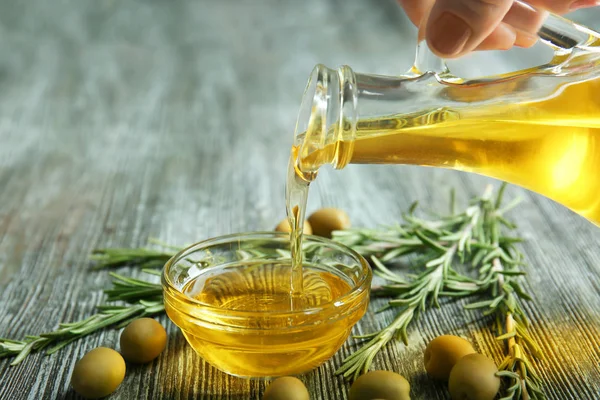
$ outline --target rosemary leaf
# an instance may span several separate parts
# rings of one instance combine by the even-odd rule
[[[96,270],[126,266],[135,266],[147,269],[154,268],[162,268],[167,261],[176,253],[174,252],[165,252],[142,248],[137,249],[117,248],[106,248],[102,249],[95,249],[90,259],[96,262],[92,268]]]

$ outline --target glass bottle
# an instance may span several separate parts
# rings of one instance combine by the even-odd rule
[[[538,33],[541,41],[553,49],[555,55],[547,64],[506,74],[473,80],[465,80],[453,75],[442,60],[434,56],[423,41],[418,47],[415,64],[408,73],[400,76],[381,76],[357,73],[347,66],[334,70],[318,64],[312,72],[303,99],[296,127],[294,148],[295,170],[306,181],[313,180],[321,165],[330,164],[339,170],[348,164],[407,164],[447,168],[477,173],[516,184],[551,198],[600,226],[600,34],[558,16],[549,15]]]

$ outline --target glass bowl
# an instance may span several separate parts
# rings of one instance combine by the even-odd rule
[[[304,261],[303,266],[304,292],[296,298],[289,294],[291,265],[289,234],[273,232],[236,234],[214,238],[193,245],[181,251],[166,263],[162,278],[165,308],[168,316],[181,330],[189,344],[204,360],[228,374],[245,377],[273,377],[299,374],[313,369],[332,357],[349,336],[352,327],[364,314],[368,305],[372,273],[367,261],[356,252],[334,241],[314,236],[305,236],[303,245]]]

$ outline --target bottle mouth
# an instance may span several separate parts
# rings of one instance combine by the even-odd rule
[[[352,144],[355,138],[357,117],[357,99],[356,78],[354,73],[347,65],[335,70],[319,64],[312,70],[304,92],[296,124],[294,136],[294,145],[296,157],[296,168],[305,176],[310,177],[315,174],[322,165],[329,164],[338,169],[343,168],[350,160],[352,152]]]

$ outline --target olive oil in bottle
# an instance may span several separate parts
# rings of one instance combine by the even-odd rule
[[[454,76],[444,67],[435,72],[421,72],[416,62],[409,75],[390,77],[354,73],[348,66],[335,71],[321,65],[315,68],[307,86],[297,124],[294,156],[297,175],[308,181],[314,178],[321,165],[329,164],[339,169],[349,164],[403,164],[447,168],[480,174],[516,184],[550,198],[576,212],[595,224],[600,225],[600,34],[553,16],[540,32],[540,36],[556,50],[551,62],[542,66],[489,78],[467,81]]]
[[[561,87],[556,94],[540,101],[509,105],[492,105],[471,110],[442,109],[409,116],[392,115],[384,118],[357,121],[356,135],[349,158],[349,163],[364,164],[407,164],[448,168],[476,173],[510,182],[544,195],[566,206],[595,223],[600,225],[600,76],[593,79]],[[340,147],[337,142],[305,155],[301,163],[303,169],[313,170],[325,160],[332,160]],[[473,87],[471,95],[476,97],[478,89]]]

